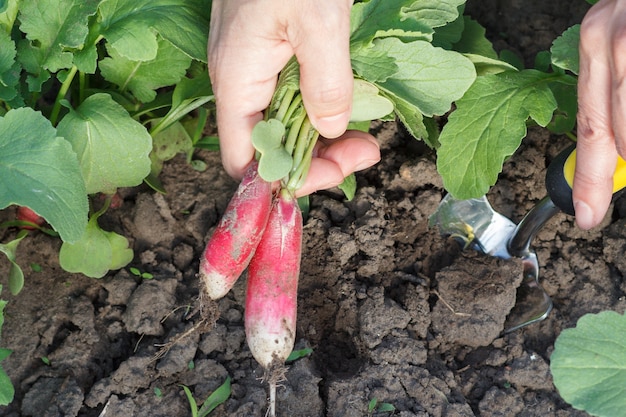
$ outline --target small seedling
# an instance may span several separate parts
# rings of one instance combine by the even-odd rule
[[[158,387],[154,387],[153,391],[155,395],[157,398],[161,398],[163,397],[163,393],[161,389]]]
[[[142,272],[142,271],[135,267],[130,267],[129,270],[130,273],[134,275],[142,278],[147,280],[152,279],[154,278],[153,274],[146,272]]]
[[[205,400],[199,409],[190,389],[187,386],[181,385],[189,402],[192,417],[204,417],[211,413],[214,409],[227,400],[231,393],[231,378],[227,377],[224,383],[219,387]]]
[[[46,365],[49,366],[51,366],[51,362],[49,358],[44,356],[45,357],[41,357],[42,362]]]
[[[301,358],[303,358],[312,354],[313,350],[312,348],[302,348],[304,349],[295,350],[294,349],[284,362],[288,362],[286,363],[292,362]]]
[[[368,404],[368,415],[371,415],[375,413],[386,412],[394,412],[395,408],[392,404],[384,402],[379,403],[377,399],[373,398]]]

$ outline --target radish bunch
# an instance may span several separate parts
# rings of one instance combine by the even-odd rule
[[[302,238],[302,214],[292,192],[282,187],[276,192],[272,192],[272,184],[261,177],[258,172],[258,162],[252,161],[245,175],[206,247],[200,262],[200,276],[209,297],[213,300],[221,298],[230,290],[244,270],[248,267],[248,277],[245,310],[245,326],[246,336],[252,355],[265,369],[270,388],[270,415],[275,415],[275,397],[276,385],[284,375],[284,363],[294,347],[296,328],[297,294]]]
[[[312,125],[305,110],[299,88],[299,67],[294,59],[281,72],[277,89],[264,119],[255,125],[251,139],[256,151],[256,158],[248,167],[244,177],[207,245],[200,262],[200,276],[209,299],[218,300],[229,291],[247,267],[248,275],[245,309],[245,328],[248,345],[254,357],[265,369],[270,388],[270,417],[275,415],[275,388],[284,374],[284,363],[294,347],[296,328],[297,292],[302,240],[302,215],[294,195],[305,181],[319,134]],[[358,78],[355,82],[353,102],[353,114],[360,114],[357,119],[386,115],[394,109],[391,102],[378,94],[378,88]]]

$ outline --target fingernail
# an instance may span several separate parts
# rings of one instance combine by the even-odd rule
[[[595,226],[593,212],[589,205],[582,201],[574,202],[575,215],[575,219],[578,227],[584,230],[588,230]]]
[[[339,136],[344,133],[348,123],[350,114],[345,112],[339,114],[320,118],[312,122],[316,129],[325,137],[330,138],[334,138]]]
[[[354,169],[354,171],[358,171],[363,170],[370,167],[374,165],[380,161],[379,159],[372,159],[370,160],[366,160],[359,163]]]

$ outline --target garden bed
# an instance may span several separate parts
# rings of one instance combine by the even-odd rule
[[[380,141],[383,158],[378,165],[357,175],[357,196],[349,203],[338,189],[312,195],[310,213],[305,221],[299,297],[297,348],[310,347],[313,353],[290,364],[285,380],[278,391],[278,416],[366,416],[371,399],[394,405],[397,416],[586,416],[563,402],[553,386],[548,363],[556,336],[586,313],[606,310],[625,311],[624,261],[626,202],[617,200],[601,227],[585,233],[576,228],[572,218],[559,213],[539,234],[533,244],[539,257],[541,281],[556,307],[546,320],[501,337],[504,319],[512,306],[522,270],[518,260],[503,261],[460,249],[458,244],[427,225],[444,193],[431,150],[410,138],[397,123],[376,123],[371,130]],[[211,416],[265,416],[267,393],[261,370],[247,348],[243,326],[245,276],[219,304],[220,316],[216,326],[206,331],[189,331],[197,324],[198,260],[207,238],[237,185],[222,169],[218,154],[202,151],[195,156],[208,164],[206,172],[194,171],[181,157],[166,163],[161,176],[167,195],[157,194],[145,186],[122,190],[123,205],[101,217],[102,226],[130,237],[136,255],[131,267],[152,274],[152,280],[135,276],[126,268],[96,280],[63,271],[58,264],[59,240],[33,232],[22,245],[17,261],[21,266],[40,265],[40,273],[27,268],[25,287],[17,297],[8,297],[1,345],[14,351],[2,364],[17,388],[15,402],[0,409],[3,416],[189,416],[189,405],[181,385],[188,386],[200,402],[231,376],[233,393]],[[497,49],[508,48],[519,52],[530,66],[535,53],[548,48],[555,37],[582,18],[587,4],[508,1],[468,2],[468,12],[485,26]],[[516,222],[545,194],[544,177],[547,164],[569,143],[567,138],[553,136],[543,129],[531,128],[521,148],[505,165],[501,179],[488,195],[495,209]],[[4,210],[0,220],[12,218],[12,210]],[[5,275],[9,265],[0,262],[0,275]]]

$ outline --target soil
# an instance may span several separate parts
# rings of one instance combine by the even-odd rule
[[[312,354],[291,363],[278,392],[278,416],[341,417],[376,415],[452,417],[457,416],[586,416],[562,402],[552,382],[548,363],[556,336],[585,313],[625,309],[626,201],[616,200],[602,226],[586,233],[576,228],[571,217],[559,213],[532,242],[539,258],[541,283],[554,301],[554,309],[546,320],[502,336],[505,319],[515,301],[515,293],[521,279],[521,261],[492,258],[473,251],[462,251],[458,243],[427,224],[444,193],[431,150],[408,136],[396,123],[377,123],[371,127],[381,144],[383,159],[377,166],[358,174],[358,195],[349,203],[336,188],[313,195],[305,228],[298,311],[297,348],[312,347]],[[191,331],[200,321],[193,311],[199,292],[197,277],[198,259],[206,241],[237,185],[222,169],[218,153],[200,152],[195,156],[209,164],[207,171],[196,172],[179,157],[166,164],[161,178],[168,194],[157,194],[144,187],[123,190],[123,205],[102,217],[102,226],[130,237],[136,254],[132,266],[155,277],[142,279],[123,269],[98,280],[64,272],[57,263],[59,241],[42,234],[31,234],[21,247],[17,263],[27,268],[25,289],[16,297],[2,294],[9,301],[1,345],[14,351],[2,364],[16,387],[15,402],[0,409],[1,416],[190,416],[189,404],[180,385],[186,385],[200,403],[230,376],[233,390],[228,400],[211,412],[211,416],[265,416],[267,392],[260,369],[246,346],[243,325],[245,275],[219,304],[220,317],[215,327],[205,332]],[[589,6],[585,2],[522,0],[470,2],[466,11],[483,24],[497,49],[513,49],[530,65],[536,52],[549,48],[551,41],[570,25],[579,22]],[[495,209],[516,222],[545,194],[544,177],[547,164],[569,142],[532,127],[522,147],[507,163],[499,181],[488,196]],[[395,412],[371,413],[367,407],[371,400],[393,404]],[[171,340],[177,340],[162,357],[155,356]],[[8,264],[0,262],[0,276],[6,276]],[[3,211],[0,220],[11,218],[11,210]],[[42,267],[39,273],[27,267],[35,263]],[[13,230],[0,237],[7,242]]]

